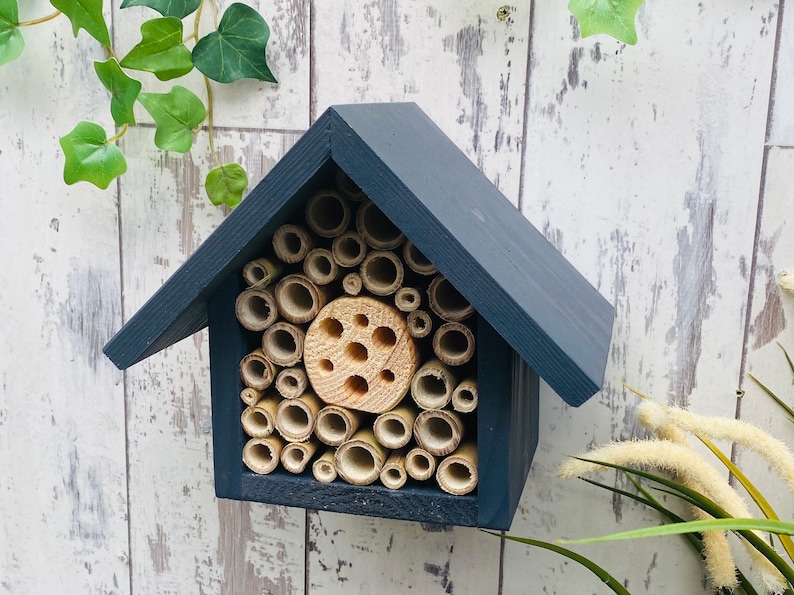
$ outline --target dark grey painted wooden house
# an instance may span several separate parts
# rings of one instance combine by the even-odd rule
[[[601,388],[614,316],[613,308],[540,234],[415,104],[342,105],[328,109],[228,218],[218,228],[106,345],[105,354],[122,370],[209,325],[216,494],[221,497],[410,520],[505,529],[509,527],[526,479],[538,438],[538,375],[566,402],[577,407]],[[250,337],[235,321],[234,300],[243,286],[239,273],[245,263],[268,252],[273,231],[300,214],[309,195],[332,183],[335,170],[341,168],[476,309],[477,361],[480,403],[477,418],[479,486],[474,493],[458,497],[419,484],[394,491],[381,486],[355,486],[340,482],[321,484],[312,480],[310,473],[257,475],[245,469],[240,457],[245,438],[240,428],[240,358],[251,350]]]

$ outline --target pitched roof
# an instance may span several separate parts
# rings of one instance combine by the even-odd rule
[[[220,283],[254,257],[260,256],[276,228],[303,205],[306,199],[318,186],[318,181],[334,162],[359,186],[539,375],[569,404],[579,405],[601,388],[614,316],[613,308],[515,208],[416,105],[391,103],[336,106],[328,109],[239,206],[105,346],[105,354],[122,370],[207,326],[207,302]]]

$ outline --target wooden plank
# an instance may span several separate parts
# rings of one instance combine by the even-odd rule
[[[304,512],[280,507],[218,500],[214,497],[209,368],[206,332],[199,333],[132,368],[127,372],[131,548],[133,560],[133,584],[139,593],[222,593],[259,594],[266,591],[281,594],[302,592],[304,581]],[[199,144],[192,159],[167,156],[151,150],[148,130],[136,129],[126,135],[124,145],[131,165],[122,185],[121,210],[125,317],[138,310],[142,304],[207,237],[223,219],[223,211],[212,206],[202,194],[200,172],[208,169],[206,135],[199,135]],[[217,142],[225,158],[242,155],[242,161],[258,177],[271,168],[296,140],[294,134],[229,132],[218,136]]]
[[[3,66],[0,87],[0,173],[4,182],[0,198],[0,249],[4,257],[0,272],[0,310],[3,314],[0,347],[0,550],[0,592],[11,595],[30,593],[130,593],[128,557],[123,388],[121,374],[102,356],[101,347],[121,320],[116,195],[113,189],[104,192],[86,184],[67,187],[62,181],[63,156],[57,139],[71,130],[78,121],[99,112],[104,98],[89,92],[85,65],[101,54],[100,48],[83,34],[75,41],[68,19],[64,18],[23,30],[27,48],[18,60]],[[22,4],[19,17],[25,21],[53,12],[48,2],[39,0]],[[112,126],[109,116],[96,118],[105,126]]]
[[[780,24],[777,32],[778,36],[773,84],[770,121],[767,141],[767,145],[780,146],[794,146],[794,7],[790,2],[780,1],[779,13]],[[777,22],[770,20],[769,29],[765,34],[772,35]]]

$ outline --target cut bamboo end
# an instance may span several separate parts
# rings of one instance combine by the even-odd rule
[[[342,407],[335,405],[327,405],[319,411],[315,425],[315,433],[322,442],[330,446],[338,446],[351,439],[360,426],[362,419],[361,413]]]
[[[278,320],[278,311],[272,290],[255,287],[247,289],[241,292],[235,300],[235,311],[237,319],[244,328],[253,331],[263,331]]]
[[[459,322],[472,316],[475,312],[474,308],[443,275],[437,275],[431,282],[428,288],[428,299],[431,310],[442,319],[449,322]]]
[[[334,239],[331,250],[333,260],[341,267],[348,267],[358,266],[366,256],[368,248],[364,240],[358,232],[350,230],[343,233]]]
[[[275,377],[276,371],[276,367],[265,355],[262,349],[258,349],[243,357],[240,364],[240,373],[241,379],[246,386],[261,391],[267,389],[272,383]]]
[[[433,477],[436,469],[436,458],[424,449],[416,447],[407,452],[405,463],[405,468],[408,475],[412,478],[418,481],[425,481]]]
[[[411,395],[416,404],[423,409],[440,409],[446,406],[450,401],[457,383],[455,376],[447,366],[436,358],[425,363],[414,375],[411,382]]]
[[[459,415],[447,410],[428,410],[422,412],[417,416],[414,428],[414,436],[418,445],[434,456],[446,456],[455,450],[461,442],[464,428]]]
[[[242,271],[242,276],[249,287],[254,287],[263,288],[274,282],[281,274],[283,268],[281,264],[266,258],[259,258],[245,264]]]
[[[361,291],[363,286],[361,276],[357,273],[348,273],[343,279],[342,286],[345,293],[351,296],[358,296]]]
[[[421,304],[421,294],[418,289],[411,287],[402,287],[397,290],[395,294],[395,306],[402,312],[409,313],[418,309]]]
[[[314,319],[327,300],[327,295],[325,291],[316,285],[303,275],[297,274],[285,276],[277,285],[275,291],[275,298],[279,313],[288,321],[297,324],[306,323]]]
[[[434,352],[437,358],[448,365],[459,366],[468,362],[473,356],[475,352],[475,339],[471,329],[461,323],[451,322],[442,325],[434,334],[432,343]]]
[[[437,273],[437,269],[435,265],[420,252],[412,242],[406,241],[403,247],[403,258],[406,264],[410,269],[418,274],[425,276],[433,275]]]
[[[339,267],[332,255],[331,251],[324,248],[315,248],[309,252],[303,262],[303,268],[305,276],[311,281],[317,285],[327,285],[333,282],[339,277],[340,273]]]
[[[309,232],[304,228],[296,225],[286,224],[278,228],[273,235],[272,241],[274,252],[278,259],[288,264],[293,264],[302,261],[312,248],[314,242]]]
[[[453,409],[461,413],[470,413],[477,409],[478,401],[478,387],[476,378],[467,378],[460,382],[453,392],[451,401]]]
[[[361,204],[358,209],[356,219],[356,229],[368,245],[377,250],[389,250],[399,247],[405,240],[405,236],[371,200]]]
[[[315,427],[316,417],[322,407],[322,403],[315,393],[307,392],[298,398],[280,401],[277,411],[275,421],[276,428],[283,438],[291,442],[302,442],[309,439]]]
[[[382,413],[391,409],[399,403],[408,391],[417,363],[416,349],[401,314],[390,306],[370,297],[343,297],[335,300],[322,309],[306,333],[304,363],[310,381],[315,391],[326,403],[371,413]]]
[[[429,313],[423,310],[415,310],[407,315],[407,320],[408,330],[412,337],[419,339],[427,336],[432,332],[433,322]]]
[[[407,473],[405,467],[405,450],[400,450],[391,453],[381,469],[380,475],[380,479],[384,486],[390,489],[398,489],[404,486],[407,480]]]
[[[367,254],[360,266],[359,272],[364,287],[373,294],[379,296],[386,296],[395,293],[402,283],[404,276],[404,269],[403,264],[393,252],[382,250],[375,250]]]
[[[263,396],[263,392],[249,387],[246,387],[241,390],[240,397],[241,399],[246,405],[251,406],[255,405]]]
[[[295,366],[281,370],[276,377],[275,382],[275,388],[282,397],[286,399],[294,399],[300,397],[307,389],[309,384],[307,375],[304,368],[300,366]]]
[[[312,472],[314,477],[318,482],[325,483],[330,483],[336,480],[337,476],[337,472],[334,463],[335,448],[329,448],[316,460],[314,462],[312,466]]]
[[[336,172],[335,179],[337,190],[344,196],[351,201],[356,202],[367,200],[367,196],[361,189],[344,171],[340,169]]]
[[[253,406],[248,407],[241,413],[241,425],[246,434],[255,438],[266,438],[272,434],[275,429],[275,419],[276,413],[280,399],[275,394],[261,399]]]
[[[468,442],[462,445],[452,454],[440,462],[436,474],[436,479],[442,490],[454,495],[466,495],[476,488],[478,481],[477,456],[477,444]]]
[[[296,365],[303,357],[305,334],[303,330],[293,324],[281,321],[274,324],[267,329],[262,336],[262,349],[266,357],[275,364],[287,367]]]
[[[311,440],[306,442],[292,442],[285,445],[280,454],[280,460],[283,467],[289,472],[295,474],[302,473],[310,461],[318,447],[319,443],[315,440]]]
[[[377,417],[373,425],[373,431],[376,438],[380,444],[389,449],[398,449],[408,444],[412,437],[414,424],[418,413],[414,407],[408,406],[400,406]]]
[[[266,438],[253,438],[247,442],[243,448],[242,458],[245,465],[253,472],[259,474],[269,474],[277,468],[284,443],[282,439],[276,436],[271,436]]]
[[[332,190],[320,190],[307,200],[305,208],[305,216],[307,224],[317,235],[327,238],[332,238],[337,236],[347,229],[350,222],[350,209],[347,201],[338,193]]]
[[[338,447],[335,454],[335,466],[338,473],[345,481],[354,485],[369,485],[378,479],[387,455],[386,450],[377,442],[371,429],[361,429],[348,441]]]

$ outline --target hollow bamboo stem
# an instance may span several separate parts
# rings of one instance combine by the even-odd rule
[[[305,211],[306,222],[313,231],[318,235],[325,238],[332,238],[337,236],[347,229],[350,221],[350,210],[347,200],[334,190],[319,190],[306,202]]]
[[[340,169],[336,172],[335,179],[337,190],[344,196],[351,201],[356,202],[367,200],[367,196],[361,189],[344,171]]]
[[[423,364],[413,377],[411,383],[411,395],[416,404],[423,409],[441,409],[449,403],[457,383],[455,376],[448,366],[437,359],[433,359]]]
[[[286,224],[278,228],[273,235],[272,241],[274,252],[278,259],[288,264],[293,264],[302,261],[313,247],[314,243],[311,234],[303,227],[290,224]]]
[[[341,267],[350,267],[357,266],[362,262],[366,255],[368,249],[364,240],[358,232],[350,230],[343,233],[336,237],[333,241],[331,252],[334,261]]]
[[[292,399],[300,397],[307,389],[309,384],[307,375],[303,366],[293,366],[281,370],[276,377],[275,382],[275,388],[282,397],[286,399]]]
[[[276,365],[288,367],[297,364],[303,357],[305,334],[303,330],[293,324],[281,321],[267,328],[262,337],[262,349],[266,357]]]
[[[328,448],[318,459],[313,462],[312,469],[313,475],[316,480],[322,483],[332,483],[337,477],[337,472],[334,463],[335,448]]]
[[[463,435],[464,427],[460,418],[456,413],[446,410],[425,410],[418,415],[414,426],[414,437],[418,445],[434,456],[445,456],[454,451],[459,445]]]
[[[335,466],[339,475],[347,482],[356,485],[369,485],[379,478],[379,475],[387,456],[387,451],[377,442],[371,429],[360,429],[351,439],[338,447],[335,454]]]
[[[414,447],[406,454],[405,467],[406,471],[409,476],[418,481],[425,481],[429,479],[434,475],[436,468],[436,457],[432,455],[424,449],[418,447]]]
[[[415,310],[407,315],[407,320],[408,330],[412,337],[419,339],[427,336],[432,332],[433,322],[429,313],[423,310]]]
[[[361,291],[363,286],[361,277],[358,273],[352,272],[354,273],[348,273],[343,279],[342,286],[345,293],[351,296],[357,296]]]
[[[404,276],[404,269],[403,264],[397,256],[392,252],[384,250],[375,250],[368,253],[361,264],[359,272],[364,287],[373,294],[379,296],[386,296],[395,293],[402,283]]]
[[[351,439],[354,434],[358,429],[362,420],[362,414],[344,407],[333,405],[326,405],[318,413],[315,425],[315,433],[320,440],[324,443],[331,446],[338,446]]]
[[[241,390],[240,396],[241,400],[248,406],[253,406],[261,399],[263,395],[263,391],[258,390],[248,387],[246,387]]]
[[[409,313],[418,309],[421,304],[421,294],[418,289],[411,287],[402,287],[395,292],[395,306],[402,312]]]
[[[405,451],[401,449],[397,451],[392,452],[383,466],[380,473],[380,479],[384,486],[390,489],[398,489],[404,486],[407,480],[407,473],[405,467]]]
[[[403,246],[403,258],[406,264],[410,269],[418,274],[425,276],[433,275],[437,273],[437,269],[416,247],[409,239]]]
[[[398,449],[408,444],[412,437],[414,425],[418,412],[415,408],[409,405],[402,405],[388,412],[379,415],[374,422],[373,429],[374,434],[379,443],[385,447],[391,449]]]
[[[377,250],[389,250],[399,247],[405,240],[405,236],[372,201],[366,201],[359,206],[356,217],[356,229],[368,245]]]
[[[275,282],[282,272],[283,268],[281,264],[266,258],[259,258],[245,264],[242,271],[242,276],[249,287],[254,287],[263,288]]]
[[[305,276],[311,281],[317,285],[321,286],[330,284],[338,278],[341,272],[338,265],[332,256],[332,252],[324,248],[316,248],[309,252],[303,262],[303,268]]]
[[[468,327],[460,323],[454,322],[450,322],[444,324],[437,329],[432,339],[433,350],[437,358],[448,365],[457,366],[465,364],[474,356],[475,350],[475,340],[474,335]]]
[[[436,478],[441,489],[453,495],[465,495],[474,490],[478,483],[477,454],[477,445],[471,441],[461,445],[455,452],[441,461],[436,472]]]
[[[453,409],[461,413],[469,413],[475,410],[478,404],[478,387],[476,378],[467,378],[460,382],[453,392],[451,400]]]
[[[307,392],[296,399],[284,400],[280,402],[277,411],[275,421],[276,428],[284,439],[291,442],[302,442],[309,439],[314,429],[317,414],[322,407],[322,403],[315,393]]]
[[[302,473],[312,458],[320,443],[315,440],[310,440],[305,442],[291,442],[285,445],[280,454],[280,460],[283,467],[289,472],[295,474]]]
[[[248,441],[243,448],[242,458],[245,465],[252,471],[259,474],[268,474],[275,470],[278,465],[281,452],[285,442],[277,436],[271,435],[270,437],[264,438],[253,438]]]
[[[272,434],[275,428],[275,419],[276,413],[280,399],[275,395],[270,395],[261,399],[254,405],[246,408],[241,415],[241,425],[246,434],[255,438],[266,438]]]
[[[437,275],[431,282],[428,288],[428,299],[431,310],[442,319],[449,322],[459,322],[472,316],[475,311],[473,307],[443,275]]]
[[[279,313],[288,321],[297,324],[302,324],[311,321],[325,304],[327,300],[327,294],[324,288],[320,288],[303,275],[297,274],[285,276],[277,285],[275,291],[275,298]]]
[[[237,319],[244,328],[253,331],[263,331],[278,320],[278,310],[272,290],[256,287],[244,290],[237,297],[235,303],[235,311]]]
[[[258,349],[243,357],[240,364],[240,375],[243,382],[246,386],[260,391],[267,389],[272,383],[275,377],[276,371],[276,367],[265,355],[262,349]]]

